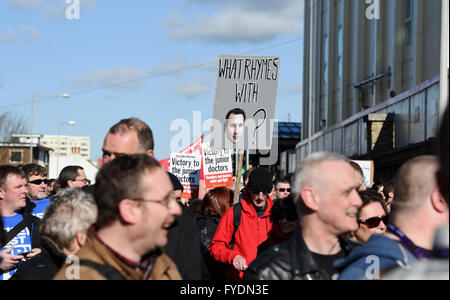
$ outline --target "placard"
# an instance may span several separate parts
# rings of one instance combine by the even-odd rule
[[[169,171],[177,177],[180,181],[184,188],[183,194],[182,198],[192,198],[198,195],[200,179],[201,159],[201,155],[189,154],[171,153],[170,160]]]
[[[204,170],[206,189],[212,189],[218,187],[233,187],[233,173],[231,151],[230,149],[216,149],[207,147],[203,147],[203,170]]]
[[[364,175],[364,179],[365,183],[368,187],[371,187],[373,185],[374,169],[374,162],[370,160],[371,161],[361,160],[352,160],[360,166],[363,171]]]
[[[252,149],[267,150],[271,148],[273,132],[276,97],[280,66],[280,57],[252,56],[220,55],[218,59],[217,78],[211,135],[211,147],[218,149]]]

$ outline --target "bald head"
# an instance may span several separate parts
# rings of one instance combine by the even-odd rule
[[[397,214],[403,212],[415,212],[423,205],[430,196],[437,185],[435,174],[439,167],[439,163],[437,157],[429,155],[412,158],[412,159],[403,164],[396,175],[395,184],[395,198],[392,205],[392,213]]]

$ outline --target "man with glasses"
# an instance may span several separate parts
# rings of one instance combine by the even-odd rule
[[[61,188],[65,188],[80,187],[81,188],[89,184],[88,183],[84,169],[80,166],[72,165],[74,166],[67,166],[60,172],[59,179],[58,178]]]
[[[277,200],[285,198],[291,194],[291,186],[289,180],[286,178],[282,178],[284,179],[280,179],[275,182],[276,198]],[[274,199],[273,199],[274,201],[276,200]]]
[[[432,257],[433,240],[435,231],[441,226],[448,224],[448,217],[449,213],[448,206],[437,185],[435,175],[439,168],[438,158],[431,156],[414,157],[401,166],[395,178],[395,201],[393,201],[390,217],[390,222],[387,226],[387,232],[383,235],[373,234],[366,243],[356,249],[344,260],[336,262],[336,267],[342,271],[338,279],[380,279],[381,274],[396,267],[409,268],[412,263]]]
[[[97,174],[94,196],[98,209],[98,216],[95,224],[89,232],[85,245],[76,255],[80,260],[80,265],[65,265],[54,278],[63,280],[72,279],[92,280],[111,279],[143,280],[160,279],[182,279],[175,264],[161,251],[167,242],[167,231],[181,211],[172,193],[173,189],[169,178],[156,160],[145,154],[135,155],[118,157],[103,167]],[[71,272],[75,267],[79,267],[78,278]]]
[[[164,250],[167,255],[175,262],[183,278],[190,280],[198,280],[208,278],[206,267],[201,251],[199,230],[197,225],[191,214],[188,212],[188,208],[181,204],[180,208],[182,211],[181,215],[177,215],[174,224],[169,228],[168,243]],[[104,163],[106,164],[121,156],[139,154],[145,154],[150,157],[154,157],[154,142],[152,130],[146,123],[141,120],[134,118],[123,119],[111,127],[105,137],[102,149]],[[179,245],[183,245],[185,251],[180,251]]]
[[[245,271],[250,263],[256,258],[258,246],[266,240],[270,231],[273,227],[269,217],[273,204],[272,200],[269,196],[273,186],[269,173],[264,168],[255,168],[249,176],[249,181],[244,192],[244,196],[240,201],[240,208],[237,212],[233,206],[222,217],[209,248],[210,253],[213,258],[218,261],[229,265],[226,276],[230,279],[242,279]],[[235,228],[235,213],[241,214],[239,227]]]
[[[47,170],[43,167],[39,165],[35,164],[28,164],[21,167],[24,172],[27,180],[27,192],[29,200],[33,203],[27,203],[27,209],[32,209],[32,215],[36,216],[42,219],[44,214],[45,210],[50,203],[50,199],[47,197],[48,193],[47,188]]]

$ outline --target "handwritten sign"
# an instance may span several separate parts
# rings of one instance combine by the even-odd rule
[[[280,57],[220,55],[218,59],[217,78],[213,116],[213,124],[211,132],[211,147],[219,149],[270,149],[272,141],[275,107],[280,66]]]
[[[233,187],[233,173],[231,151],[230,149],[216,149],[204,147],[203,150],[203,162],[206,188],[210,189],[218,187]]]

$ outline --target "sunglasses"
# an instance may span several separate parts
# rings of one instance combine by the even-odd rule
[[[46,179],[36,179],[38,180],[29,181],[29,183],[36,185],[41,185],[39,184],[43,183],[47,184],[48,182],[48,180]]]
[[[290,193],[291,192],[291,188],[279,188],[278,191],[281,192],[285,192],[286,191]]]
[[[368,228],[374,228],[378,226],[382,220],[384,224],[387,225],[389,221],[389,215],[386,215],[381,218],[377,217],[373,217],[368,219],[364,221],[363,220],[359,220],[360,225],[361,224],[365,224]]]
[[[271,190],[264,190],[250,189],[250,193],[251,192],[256,195],[259,195],[259,193],[263,193],[263,195],[267,195],[270,194]]]

